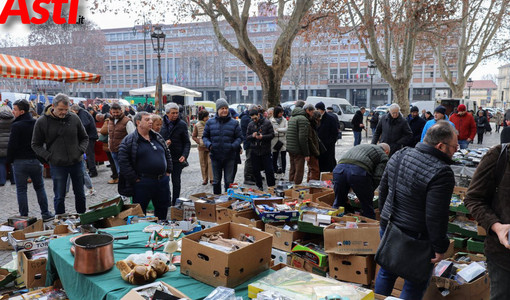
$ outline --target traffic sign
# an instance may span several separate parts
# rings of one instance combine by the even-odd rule
[[[248,88],[245,84],[242,88],[242,96],[248,96],[249,94]]]

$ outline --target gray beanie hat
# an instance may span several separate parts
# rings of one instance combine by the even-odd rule
[[[223,107],[227,107],[227,109],[229,105],[227,101],[223,98],[219,98],[216,102],[216,109],[217,111]]]

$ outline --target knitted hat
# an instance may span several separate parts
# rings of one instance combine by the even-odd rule
[[[410,111],[411,112],[419,112],[419,108],[417,106],[413,106]]]
[[[318,102],[315,106],[316,109],[325,110],[325,104],[322,102]]]
[[[227,101],[223,98],[219,98],[216,102],[216,110],[218,111],[223,107],[227,107],[227,109],[229,105]]]
[[[466,111],[467,108],[466,107],[464,104],[460,104],[459,106],[458,104],[457,110],[458,112],[465,111]]]
[[[435,108],[434,112],[436,112],[440,113],[444,115],[446,114],[446,108],[444,106],[440,105],[439,106]]]

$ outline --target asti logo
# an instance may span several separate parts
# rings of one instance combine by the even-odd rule
[[[83,16],[78,16],[79,0],[34,0],[32,6],[31,10],[28,9],[26,0],[7,0],[7,1],[0,15],[0,24],[5,24],[8,18],[12,16],[20,16],[22,24],[44,24],[50,19],[50,11],[45,7],[53,5],[53,12],[52,19],[55,24],[83,24],[84,18]],[[68,20],[62,17],[62,15],[64,4],[69,7]],[[39,18],[35,16],[30,18],[31,15],[38,14]],[[15,8],[16,1],[18,4],[18,9]]]

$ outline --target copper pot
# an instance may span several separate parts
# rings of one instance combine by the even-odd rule
[[[116,239],[127,239],[127,236],[118,237],[114,237],[110,234],[102,232],[97,234],[85,234],[77,237],[72,241],[73,245],[71,248],[71,252],[75,257],[74,268],[78,273],[87,274],[95,274],[104,272],[109,270],[114,266],[113,245],[113,241]]]

